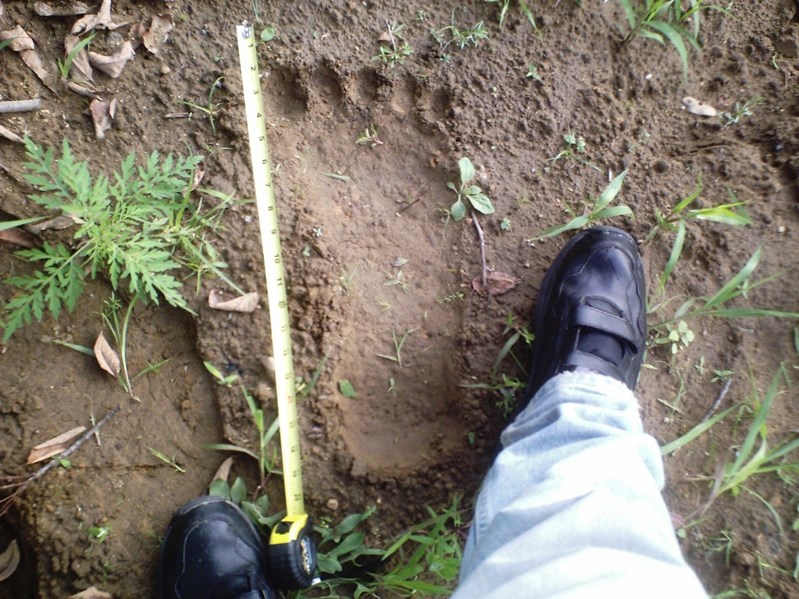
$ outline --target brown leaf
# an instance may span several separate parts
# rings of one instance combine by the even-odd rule
[[[231,456],[224,460],[217,470],[212,479],[212,480],[220,480],[227,481],[228,479],[231,468],[234,462],[234,456]]]
[[[85,46],[74,56],[70,69],[69,74],[72,78],[79,80],[90,81],[94,80],[91,66],[89,62],[88,53]],[[68,56],[75,47],[81,40],[78,36],[66,35],[64,42],[65,51]]]
[[[213,309],[225,311],[249,313],[253,312],[258,307],[259,295],[257,292],[251,292],[246,294],[229,300],[224,300],[223,293],[217,290],[212,290],[209,295],[208,302],[209,307]]]
[[[66,599],[113,599],[112,595],[106,592],[100,590],[93,586],[85,590],[70,596]]]
[[[0,231],[0,240],[5,241],[24,248],[32,248],[37,246],[36,238],[28,232],[18,227]]]
[[[493,271],[488,273],[486,278],[487,288],[483,286],[482,277],[475,277],[472,281],[472,287],[475,292],[484,297],[489,295],[494,296],[498,296],[507,293],[516,286],[516,279],[510,275],[500,272]]]
[[[105,140],[105,132],[111,128],[113,119],[115,115],[116,99],[113,99],[109,102],[96,98],[90,102],[90,111],[95,129],[95,135],[98,140]]]
[[[59,5],[53,6],[45,2],[35,2],[33,8],[37,15],[45,17],[56,16],[68,16],[85,15],[88,11],[90,7],[82,2],[76,2],[66,5]]]
[[[0,136],[13,142],[20,143],[24,143],[24,140],[13,132],[1,125],[0,126]]]
[[[111,10],[111,0],[103,0],[102,4],[99,9],[97,14],[87,15],[78,20],[73,26],[70,33],[73,35],[80,35],[96,28],[107,28],[112,30],[116,28],[112,21]]]
[[[70,90],[80,95],[91,98],[95,98],[99,97],[101,93],[92,86],[88,84],[84,83],[80,84],[73,81],[68,81],[67,85]]]
[[[115,377],[119,374],[121,366],[120,358],[117,353],[110,345],[105,338],[102,331],[98,336],[94,346],[95,357],[100,367],[111,375]]]
[[[86,426],[79,426],[46,441],[32,448],[27,459],[26,464],[33,464],[54,456],[59,454],[69,448],[72,440],[86,430]]]
[[[152,17],[152,21],[147,31],[142,36],[143,42],[145,46],[151,53],[156,54],[160,51],[162,45],[167,41],[169,34],[173,28],[171,20],[156,15]]]
[[[126,41],[111,55],[103,55],[90,51],[88,54],[90,64],[99,70],[114,78],[118,78],[121,74],[128,61],[132,59],[135,55],[132,45],[130,41]]]
[[[33,50],[35,46],[34,42],[21,26],[17,25],[14,29],[6,31],[0,32],[0,41],[12,40],[7,47],[13,51],[18,52],[25,50]]]
[[[83,224],[85,221],[71,214],[63,214],[51,219],[32,224],[26,226],[26,230],[33,234],[38,234],[42,231],[51,229],[56,230],[62,230],[78,224]]]

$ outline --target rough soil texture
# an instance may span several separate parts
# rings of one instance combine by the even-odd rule
[[[318,385],[300,405],[308,512],[333,519],[379,505],[366,529],[377,546],[425,515],[424,505],[444,506],[456,492],[472,498],[495,452],[504,418],[500,394],[463,385],[492,382],[493,363],[508,337],[507,319],[524,326],[543,273],[567,236],[536,243],[534,237],[601,192],[609,174],[630,169],[619,199],[636,214],[613,222],[644,240],[655,223],[654,211],[667,212],[703,178],[702,206],[737,198],[745,202],[753,223],[744,229],[704,222],[690,222],[684,254],[662,297],[653,292],[674,240],[667,231],[642,246],[653,304],[675,297],[649,324],[668,318],[685,297],[712,294],[762,245],[764,255],[754,278],[776,277],[737,304],[791,311],[799,309],[796,280],[799,251],[799,94],[796,5],[788,0],[735,2],[730,14],[703,12],[701,56],[693,53],[685,79],[675,50],[641,38],[622,44],[627,24],[616,2],[531,1],[541,29],[535,32],[513,2],[503,29],[497,24],[498,6],[486,2],[299,1],[260,3],[260,18],[277,28],[277,38],[259,50],[287,271],[297,373],[307,381],[322,363]],[[215,384],[201,364],[205,359],[240,378],[269,407],[274,399],[264,361],[271,353],[266,302],[252,315],[210,311],[203,298],[222,282],[206,280],[197,298],[192,280],[184,287],[198,317],[167,308],[137,308],[129,336],[128,359],[134,371],[169,357],[159,372],[136,380],[134,402],[89,357],[47,341],[57,339],[90,346],[102,326],[98,313],[111,290],[100,281],[90,287],[74,314],[26,327],[0,353],[0,457],[4,474],[21,474],[29,447],[122,405],[97,442],[88,443],[72,456],[72,468],[55,470],[25,492],[5,520],[25,547],[24,569],[0,586],[0,597],[63,597],[94,584],[120,598],[151,597],[159,537],[176,507],[205,490],[223,455],[201,445],[223,441],[255,448],[255,431],[241,393]],[[142,48],[117,80],[98,75],[98,85],[116,94],[117,119],[103,142],[95,141],[86,99],[66,90],[54,67],[74,18],[39,18],[26,2],[6,2],[0,30],[20,24],[33,36],[55,83],[52,93],[8,50],[0,52],[1,99],[43,98],[41,111],[0,116],[0,124],[54,147],[65,137],[96,172],[111,172],[130,151],[194,152],[206,156],[206,186],[251,198],[252,186],[234,26],[253,17],[250,2],[119,1],[112,6],[118,21],[135,22],[157,14],[173,20],[175,28],[157,56]],[[786,472],[751,478],[738,496],[725,495],[705,509],[713,475],[743,439],[751,417],[740,411],[667,460],[666,496],[688,558],[711,593],[737,589],[740,596],[797,597],[797,481]],[[661,443],[673,440],[701,421],[721,389],[712,370],[734,370],[733,383],[719,410],[764,391],[781,362],[796,379],[795,321],[706,319],[689,322],[697,340],[672,358],[666,345],[651,348],[638,388],[646,427]],[[472,222],[447,222],[442,212],[455,198],[445,183],[457,180],[457,160],[464,155],[475,161],[480,185],[496,205],[496,215],[482,218],[489,268],[514,276],[519,284],[507,294],[487,299],[472,292],[471,280],[481,274],[478,243]],[[244,289],[265,292],[255,209],[251,203],[228,211],[218,243],[234,280]],[[22,219],[43,212],[25,197],[22,146],[0,140],[0,209]],[[795,388],[782,388],[768,422],[769,445],[775,448],[795,435],[799,422]],[[484,19],[490,37],[475,48],[441,50],[428,32],[447,26],[453,17],[464,26]],[[734,127],[687,113],[680,100],[690,94],[725,111],[756,96],[764,101]],[[399,22],[414,53],[394,69],[372,59],[388,22]],[[217,78],[215,127],[196,109],[192,119],[165,119],[166,114],[187,111],[184,100],[203,105]],[[557,159],[569,131],[586,139],[583,161]],[[30,268],[4,243],[0,264],[4,276]],[[99,34],[92,49],[110,50],[129,35],[127,27]],[[382,146],[355,145],[359,133],[374,124]],[[87,529],[103,524],[111,529],[104,543],[93,542]],[[398,363],[379,355],[394,355],[394,340],[409,331]],[[151,455],[150,447],[175,458],[183,474]],[[343,378],[352,382],[358,398],[344,398],[336,385]],[[282,501],[280,480],[271,479],[266,491],[277,505]],[[525,380],[509,357],[499,372]],[[235,469],[255,487],[253,472],[241,459]],[[528,63],[536,64],[543,82],[526,77]],[[14,290],[3,284],[0,295],[6,302]]]

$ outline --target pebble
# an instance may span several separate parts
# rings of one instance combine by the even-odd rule
[[[327,508],[331,510],[332,511],[337,511],[339,507],[339,502],[336,498],[331,498],[327,500],[326,504]]]
[[[778,226],[777,228],[777,232],[781,234],[785,233],[786,231],[786,227],[784,226]]]

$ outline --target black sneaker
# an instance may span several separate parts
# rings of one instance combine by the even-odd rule
[[[559,373],[579,370],[592,371],[615,378],[633,389],[637,381],[645,350],[646,318],[644,273],[636,242],[627,232],[611,227],[595,227],[575,235],[558,255],[544,277],[533,314],[534,341],[532,365],[526,399],[531,398],[547,380]]]
[[[158,599],[277,599],[277,594],[267,582],[264,561],[264,545],[253,524],[237,506],[219,497],[206,496],[193,500],[185,505],[174,515],[165,535],[160,556],[157,595]]]

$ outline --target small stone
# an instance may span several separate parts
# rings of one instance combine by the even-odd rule
[[[777,232],[781,234],[785,233],[786,231],[786,227],[781,225],[777,227]]]
[[[336,498],[331,498],[327,500],[326,504],[327,508],[331,510],[332,511],[337,511],[339,507],[339,502]]]
[[[173,71],[172,70],[167,64],[163,63],[162,63],[159,70],[161,75],[165,75],[169,74]]]

